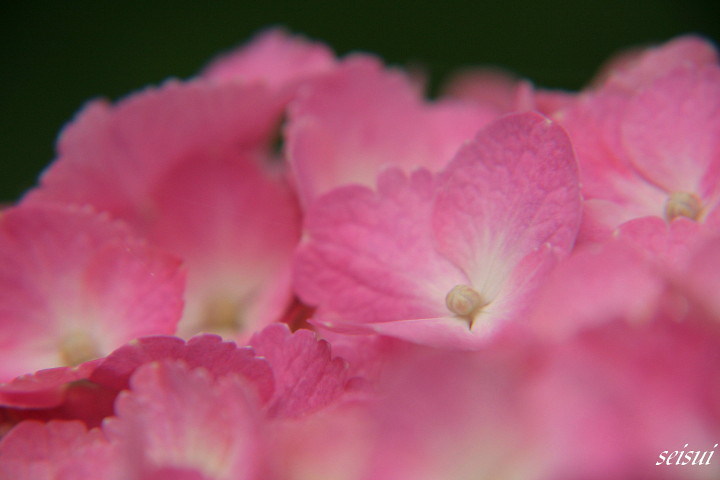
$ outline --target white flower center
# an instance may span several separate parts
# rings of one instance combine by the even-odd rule
[[[667,220],[670,221],[680,216],[692,219],[697,221],[701,215],[702,209],[702,205],[700,199],[694,194],[686,192],[673,192],[669,197],[665,206],[665,215]]]
[[[458,317],[468,322],[471,328],[475,317],[482,309],[490,303],[478,292],[468,285],[456,285],[450,290],[446,296],[446,305],[449,310]]]

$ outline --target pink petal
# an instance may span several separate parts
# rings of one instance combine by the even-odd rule
[[[291,106],[287,131],[287,151],[296,179],[301,199],[305,205],[335,187],[345,184],[373,185],[379,172],[390,166],[398,166],[407,172],[420,167],[438,170],[449,160],[461,143],[489,120],[488,115],[468,106],[448,104],[428,105],[423,104],[410,80],[400,72],[382,69],[382,65],[374,59],[366,56],[356,56],[349,59],[334,72],[315,81],[305,89]]]
[[[377,193],[363,187],[347,187],[336,190],[318,200],[308,212],[305,224],[309,241],[298,252],[295,274],[295,285],[301,299],[311,305],[319,305],[315,318],[324,323],[359,324],[421,318],[432,318],[445,315],[444,297],[452,286],[466,281],[462,273],[436,252],[430,220],[434,189],[432,176],[426,171],[419,171],[409,178],[397,170],[389,170],[379,177]]]
[[[528,304],[533,290],[554,261],[553,251],[564,254],[572,248],[579,225],[581,207],[577,174],[572,148],[564,132],[542,116],[529,113],[508,116],[494,123],[479,134],[475,141],[466,145],[441,175],[438,184],[438,193],[433,214],[433,223],[439,251],[465,272],[471,286],[489,303],[481,312],[473,326],[474,332],[487,334],[495,329],[500,321],[519,317]]]
[[[252,156],[229,152],[192,156],[176,164],[157,184],[148,199],[155,207],[160,215],[142,231],[150,240],[185,258],[189,273],[187,306],[177,334],[187,338],[199,332],[217,333],[232,339],[239,331],[251,332],[278,318],[290,300],[288,269],[292,254],[300,236],[300,214],[296,199],[289,186],[282,178],[264,168]]]
[[[507,116],[486,128],[470,143],[464,147],[441,175],[438,184],[438,196],[433,214],[433,222],[441,252],[471,275],[479,270],[480,265],[496,255],[518,260],[547,242],[565,253],[572,248],[579,224],[581,207],[577,170],[571,145],[564,131],[549,120],[537,114],[529,113]]]
[[[618,229],[615,235],[621,240],[630,244],[649,259],[661,265],[664,270],[679,269],[685,266],[693,250],[704,236],[702,225],[683,217],[678,218],[669,223],[658,217],[643,217],[623,223]]]
[[[0,478],[18,480],[80,480],[89,478],[120,479],[115,468],[115,452],[102,433],[96,429],[88,431],[81,421],[55,421],[45,424],[34,421],[27,421],[19,424],[0,441]]]
[[[377,389],[379,394],[373,405],[369,422],[376,422],[373,429],[371,460],[363,465],[370,471],[362,477],[383,480],[489,478],[534,478],[532,465],[525,460],[526,451],[535,439],[535,432],[528,428],[527,409],[520,397],[522,386],[535,366],[530,361],[523,365],[516,347],[510,352],[491,348],[480,353],[462,354],[433,349],[412,351],[387,367]],[[363,430],[359,430],[360,441],[366,441]],[[529,360],[529,355],[523,355],[522,360]]]
[[[228,151],[230,144],[238,151],[253,149],[266,143],[283,109],[282,100],[261,86],[217,85],[199,81],[184,83],[169,81],[159,88],[149,88],[125,99],[114,106],[102,100],[89,103],[62,132],[58,145],[58,158],[44,174],[39,188],[31,191],[27,197],[34,200],[42,199],[70,203],[92,203],[96,208],[130,220],[133,225],[141,226],[152,220],[157,213],[153,205],[147,203],[146,198],[157,182],[167,171],[190,156],[209,155],[214,151]]]
[[[548,115],[569,105],[575,100],[575,95],[564,91],[538,90],[527,80],[523,80],[511,73],[500,69],[489,67],[477,67],[458,71],[452,76],[444,89],[447,97],[474,103],[497,116],[508,113],[535,110]]]
[[[158,89],[145,91],[120,102],[114,107],[97,104],[89,107],[63,133],[59,146],[60,156],[44,176],[40,187],[27,196],[28,203],[43,200],[90,204],[130,223],[138,234],[184,259],[189,271],[187,305],[178,333],[187,338],[201,331],[218,332],[230,338],[276,319],[290,300],[288,273],[290,258],[299,238],[300,214],[295,196],[280,170],[269,163],[271,138],[285,106],[283,96],[258,85],[241,85],[233,82],[220,84],[198,80],[184,84],[169,83]]]
[[[657,312],[657,301],[664,289],[664,281],[640,253],[621,242],[607,242],[602,246],[580,249],[562,263],[549,275],[540,291],[529,321],[530,328],[543,337],[566,338],[583,329],[620,318],[626,318],[633,322],[644,322]]]
[[[495,110],[497,114],[509,113],[516,110],[518,88],[521,80],[511,73],[501,69],[481,67],[456,71],[444,87],[444,95],[453,98],[471,101]]]
[[[70,383],[87,379],[102,359],[96,359],[74,367],[60,367],[40,370],[31,374],[26,374],[15,378],[5,383],[0,383],[0,405],[11,407],[32,408],[43,408],[54,407],[61,404],[65,400],[66,388]]]
[[[720,134],[720,68],[713,66],[695,70],[685,69],[677,71],[659,80],[646,89],[630,103],[622,126],[625,144],[632,163],[645,178],[668,192],[688,192],[698,194],[704,199],[712,198],[715,202],[720,194],[717,190],[717,174],[719,169],[716,165],[720,160],[720,145],[718,141]],[[711,168],[715,171],[712,178],[704,178]]]
[[[579,237],[581,242],[603,240],[620,224],[631,219],[651,215],[663,216],[667,193],[638,175],[632,164],[622,143],[620,126],[622,117],[630,100],[626,94],[603,90],[599,93],[582,96],[565,110],[555,115],[568,132],[577,156],[580,177],[585,204],[583,223]]]
[[[241,81],[247,83],[263,83],[273,88],[280,88],[302,79],[330,70],[335,64],[334,56],[331,50],[321,43],[309,41],[300,36],[292,35],[280,28],[274,28],[259,33],[247,44],[232,52],[222,55],[211,63],[201,75],[206,78],[223,81]]]
[[[136,339],[115,351],[102,362],[89,378],[94,382],[119,390],[128,388],[128,380],[138,368],[149,363],[168,360],[182,360],[191,368],[203,367],[210,374],[217,378],[230,374],[240,375],[251,383],[257,389],[258,397],[264,402],[268,402],[273,393],[273,372],[266,361],[257,357],[253,349],[249,347],[238,347],[234,342],[224,342],[219,336],[206,334],[194,337],[186,342],[176,337],[148,337]]]
[[[377,332],[444,347],[477,348],[502,321],[520,316],[531,300],[532,291],[555,260],[555,252],[566,253],[572,246],[580,218],[580,197],[573,154],[566,135],[544,117],[533,113],[505,117],[483,131],[473,143],[467,144],[440,177],[437,187],[428,171],[418,171],[409,179],[397,170],[390,170],[379,176],[377,194],[362,188],[339,189],[320,199],[307,215],[308,242],[300,249],[296,266],[296,287],[303,301],[319,307],[313,321],[331,329],[369,328]],[[490,305],[473,315],[480,321],[469,323],[446,304],[446,296],[463,285],[476,290]]]
[[[319,479],[325,478],[336,480],[357,480],[365,477],[362,473],[367,467],[368,454],[373,440],[371,433],[374,427],[370,421],[365,404],[351,403],[343,403],[330,406],[302,419],[276,419],[268,424],[271,440],[270,447],[273,453],[273,460],[270,465],[273,474],[267,477],[288,480]]]
[[[689,297],[702,306],[710,317],[715,319],[720,318],[720,301],[717,294],[720,283],[720,247],[720,237],[714,237],[702,242],[694,251],[688,263],[686,271],[676,279],[679,288],[688,293]]]
[[[362,465],[372,470],[360,477],[387,480],[421,479],[512,478],[534,479],[585,478],[590,470],[617,478],[682,478],[683,470],[660,469],[655,464],[661,451],[679,449],[688,442],[693,450],[712,450],[719,419],[717,405],[718,328],[713,322],[695,318],[682,323],[665,318],[661,314],[640,325],[620,319],[596,324],[558,342],[539,342],[535,339],[492,345],[476,353],[455,353],[434,349],[412,351],[387,366],[376,388],[379,394],[365,423],[376,427],[355,430],[360,442],[375,445],[371,461]],[[705,470],[715,475],[717,464]]]
[[[319,410],[340,399],[347,389],[348,376],[347,367],[344,360],[332,357],[329,344],[323,340],[319,340],[310,330],[299,330],[292,334],[284,324],[272,324],[254,335],[251,340],[251,344],[258,354],[268,360],[273,371],[275,382],[275,393],[267,412],[272,417],[298,417]]]
[[[7,417],[8,425],[12,425],[24,420],[37,420],[45,422],[56,420],[80,420],[89,428],[95,428],[100,426],[105,418],[114,415],[114,402],[117,394],[116,390],[83,379],[62,385],[62,388],[55,389],[63,395],[58,395],[58,400],[52,403],[42,404],[38,399],[44,398],[36,392],[25,395],[33,401],[23,404],[16,402],[10,407],[3,407],[2,409]]]
[[[261,460],[258,455],[262,448],[258,428],[259,411],[253,401],[253,392],[240,377],[229,375],[215,378],[202,368],[191,370],[185,363],[178,361],[145,364],[133,374],[130,391],[122,392],[116,404],[117,418],[107,421],[104,428],[111,440],[117,443],[129,471],[145,472],[151,479],[154,472],[165,471],[169,468],[194,470],[212,479],[253,479]]]
[[[702,37],[689,35],[676,38],[662,45],[645,49],[636,49],[628,53],[624,52],[611,60],[600,77],[604,84],[610,88],[628,91],[636,91],[655,80],[678,68],[696,68],[718,63],[718,54],[712,43]]]
[[[126,228],[86,209],[54,206],[22,206],[17,208],[5,210],[0,218],[0,334],[1,378],[8,380],[22,374],[56,366],[70,366],[106,355],[119,346],[138,336],[173,332],[181,311],[184,276],[176,259],[150,248],[130,235]]]

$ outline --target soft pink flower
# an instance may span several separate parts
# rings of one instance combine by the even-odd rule
[[[567,252],[572,247],[580,215],[580,199],[572,148],[562,130],[540,115],[531,113],[505,117],[482,131],[473,142],[468,143],[445,170],[436,176],[422,169],[408,177],[396,169],[379,175],[377,191],[358,186],[338,189],[321,198],[308,212],[306,222],[308,239],[300,249],[296,266],[296,287],[303,301],[318,306],[313,322],[329,328],[359,332],[373,331],[418,342],[462,348],[477,348],[497,327],[519,318],[545,271],[553,265],[556,252]]]
[[[497,116],[495,112],[485,111],[470,104],[447,101],[432,103],[423,102],[410,79],[400,71],[385,69],[379,61],[371,57],[358,55],[348,58],[330,73],[316,79],[299,92],[297,99],[290,105],[286,136],[288,156],[303,205],[307,206],[318,197],[336,187],[348,184],[373,185],[376,177],[383,169],[392,166],[398,167],[408,172],[420,167],[438,171],[450,160],[464,141],[470,139],[478,129]]]
[[[300,232],[300,215],[298,205],[281,169],[272,161],[271,138],[284,108],[284,98],[264,86],[196,80],[188,83],[169,82],[157,89],[149,89],[126,99],[113,106],[103,101],[92,102],[63,132],[58,145],[59,156],[43,176],[40,186],[26,197],[25,202],[49,201],[92,205],[128,222],[139,235],[181,257],[189,270],[185,312],[177,333],[187,338],[200,331],[216,332],[233,338],[240,332],[250,332],[279,317],[290,300],[289,281],[289,262]]]
[[[57,405],[62,399],[60,388],[65,383],[86,378],[98,360],[132,339],[144,335],[173,333],[181,314],[184,274],[177,259],[150,247],[133,236],[126,227],[88,209],[56,206],[22,206],[3,211],[0,217],[0,380],[10,383],[0,385],[0,402],[6,405],[47,407]],[[16,377],[35,372],[32,376]]]
[[[658,216],[670,221],[682,215],[702,223],[712,216],[720,198],[717,177],[720,170],[720,146],[717,140],[720,136],[720,68],[717,63],[717,55],[709,44],[691,37],[678,39],[660,48],[647,51],[612,69],[600,86],[583,93],[577,100],[553,116],[568,130],[577,154],[586,205],[583,228],[580,235],[583,241],[602,239],[623,222],[648,215]]]
[[[369,396],[357,396],[356,381],[348,377],[347,363],[331,354],[328,344],[309,331],[291,333],[284,324],[268,326],[252,338],[253,347],[239,347],[214,335],[200,335],[186,342],[174,337],[155,336],[138,339],[112,353],[95,370],[87,383],[119,392],[114,409],[103,422],[101,442],[109,450],[103,453],[103,471],[111,478],[167,479],[178,478],[228,479],[249,478],[268,478],[264,472],[275,472],[292,462],[307,463],[292,445],[305,441],[307,446],[328,443],[326,438],[307,438],[303,436],[332,426],[326,419],[335,417],[334,411],[351,411],[342,406]],[[96,459],[77,457],[67,450],[67,460],[61,460],[63,444],[59,442],[50,452],[54,457],[23,454],[11,460],[3,459],[1,455],[48,435],[55,439],[56,421],[42,428],[37,422],[25,420],[13,427],[0,451],[0,468],[13,468],[15,472],[32,472],[38,462],[51,463],[47,468],[60,469],[71,460],[73,470],[90,472]],[[76,421],[64,431],[68,437],[65,447],[71,449],[85,441],[85,429]],[[314,454],[308,460],[311,464],[321,458]]]

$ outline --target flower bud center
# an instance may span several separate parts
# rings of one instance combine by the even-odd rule
[[[699,219],[702,209],[701,201],[696,195],[686,192],[673,192],[669,197],[665,206],[665,216],[669,222],[678,217],[681,216],[695,220]]]
[[[467,321],[471,327],[475,317],[480,311],[484,307],[490,303],[478,292],[471,287],[466,285],[456,285],[450,290],[446,296],[446,305],[449,310],[457,316]]]
[[[60,359],[64,366],[76,366],[87,361],[95,359],[103,356],[99,353],[95,343],[89,334],[83,331],[76,331],[65,336],[61,342],[59,347]]]
[[[207,301],[203,313],[202,322],[200,326],[200,331],[217,334],[223,336],[235,336],[240,330],[242,326],[242,306],[241,301],[228,296],[218,296]]]

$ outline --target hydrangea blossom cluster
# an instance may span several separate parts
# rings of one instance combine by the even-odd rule
[[[573,93],[544,90],[511,75],[478,68],[457,73],[435,100],[424,98],[417,78],[366,53],[337,58],[327,46],[274,28],[215,61],[193,78],[147,88],[116,102],[90,101],[60,134],[56,158],[33,188],[0,216],[0,479],[216,480],[415,480],[613,478],[719,478],[720,462],[720,354],[720,64],[713,44],[691,35],[622,54],[608,62],[588,88]]]

